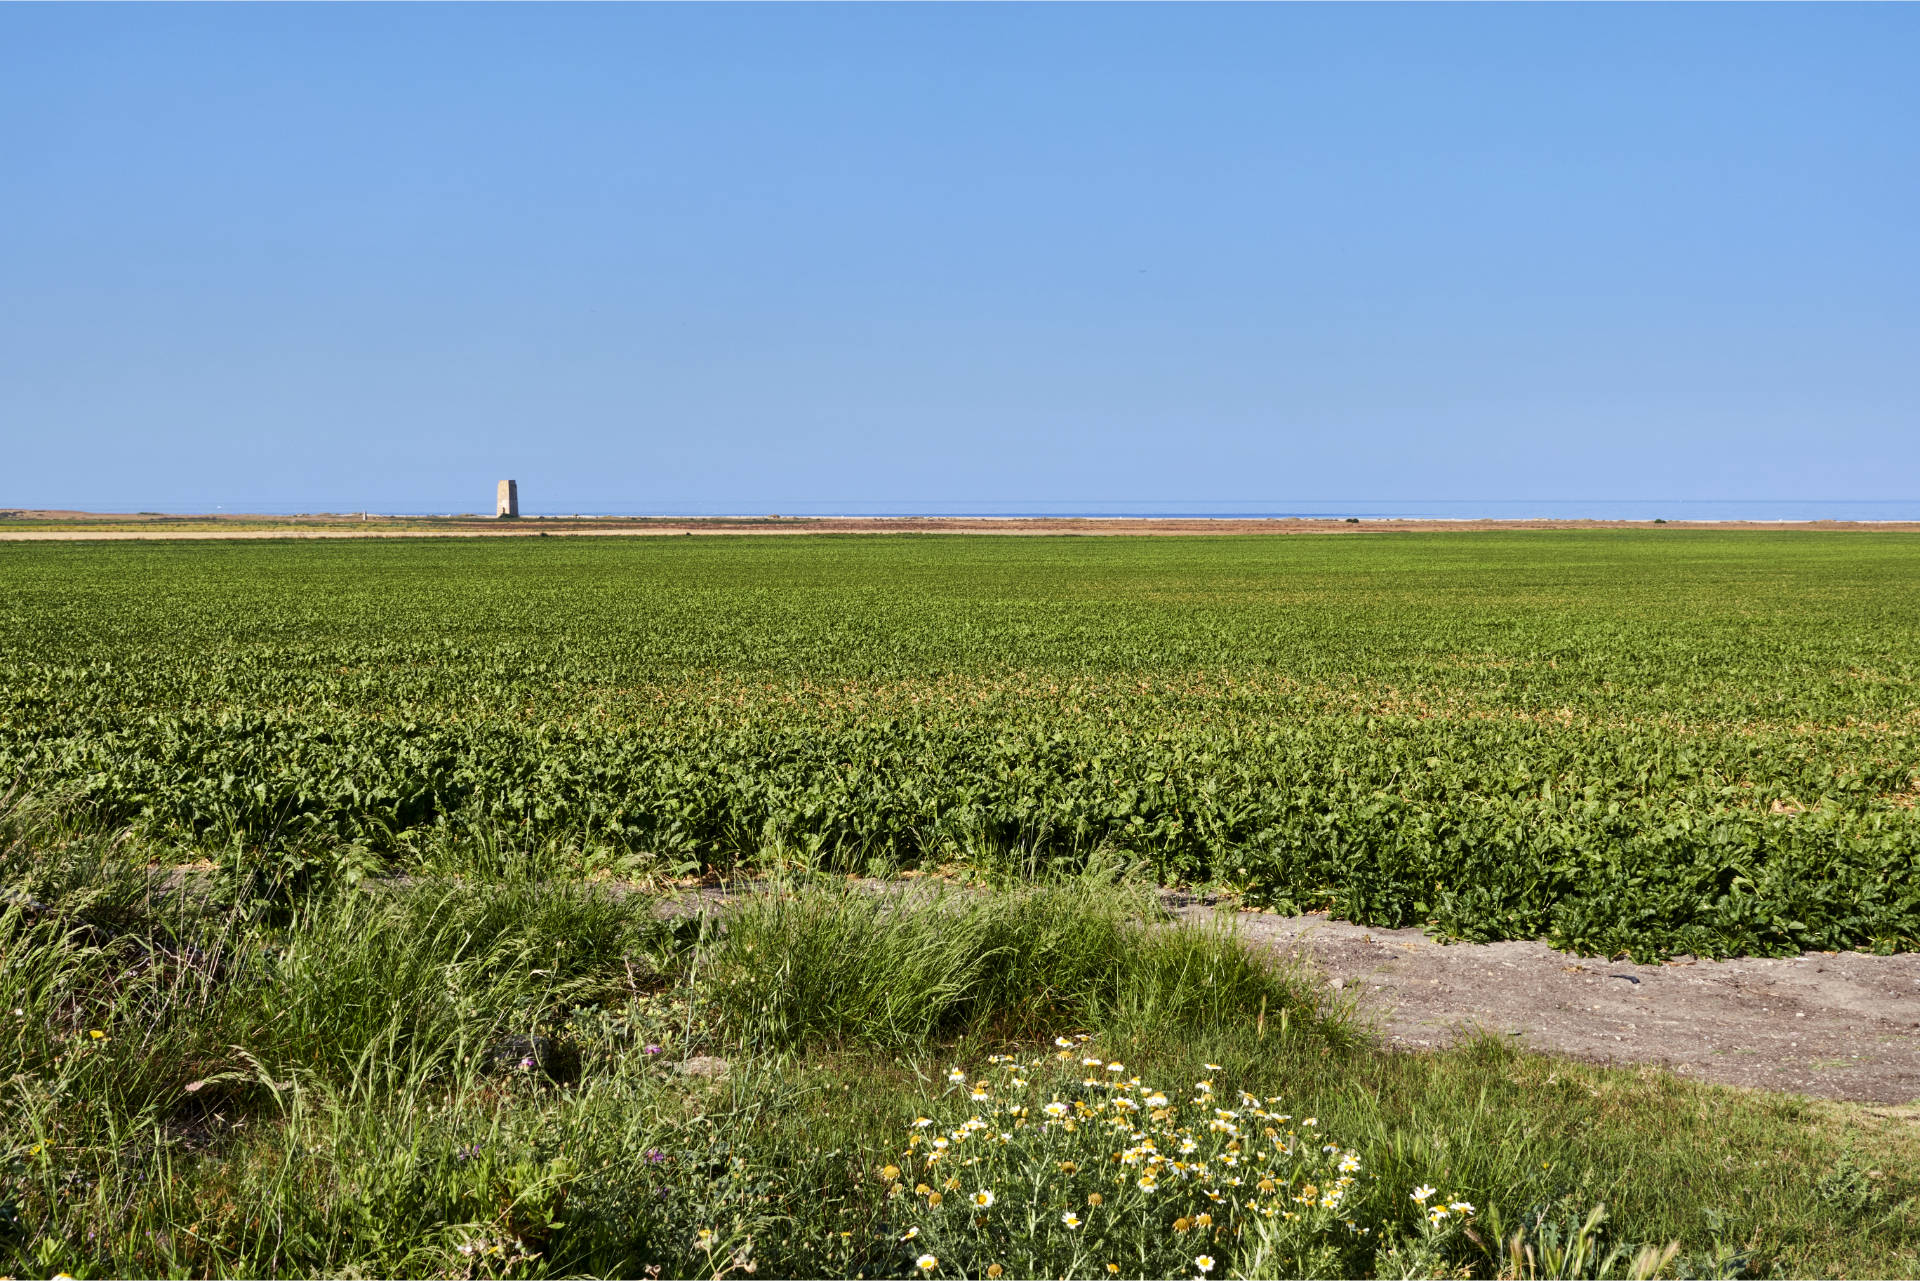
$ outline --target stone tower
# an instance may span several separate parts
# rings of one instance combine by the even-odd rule
[[[516,518],[520,515],[516,480],[506,479],[499,482],[497,488],[496,516],[500,518]]]

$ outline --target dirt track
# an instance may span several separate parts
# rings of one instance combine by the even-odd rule
[[[1286,956],[1304,956],[1356,999],[1390,1044],[1415,1049],[1437,1046],[1472,1028],[1517,1037],[1532,1048],[1592,1061],[1657,1064],[1692,1079],[1862,1102],[1920,1102],[1920,953],[1879,956],[1848,952],[1781,959],[1689,960],[1649,966],[1574,957],[1537,942],[1443,945],[1415,930],[1377,930],[1319,916],[1284,917],[1242,912],[1234,919],[1247,942]],[[1191,904],[1174,909],[1187,918],[1209,918],[1215,909]]]

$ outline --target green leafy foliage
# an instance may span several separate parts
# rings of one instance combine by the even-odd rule
[[[221,544],[16,544],[0,549],[0,776],[274,888],[363,873],[370,864],[443,867],[538,856],[560,867],[677,872],[769,860],[854,872],[961,862],[1012,873],[1121,855],[1168,881],[1222,881],[1258,903],[1476,939],[1542,937],[1591,953],[1733,955],[1920,942],[1920,817],[1915,802],[1920,544],[1908,536],[1659,532],[1232,539],[700,538]]]

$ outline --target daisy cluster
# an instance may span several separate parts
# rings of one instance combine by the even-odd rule
[[[1379,1190],[1357,1154],[1321,1133],[1317,1118],[1284,1111],[1281,1100],[1218,1087],[1218,1064],[1188,1082],[1153,1082],[1095,1052],[1090,1036],[1056,1037],[1053,1050],[1034,1056],[995,1055],[979,1075],[954,1067],[941,1102],[910,1122],[903,1153],[880,1170],[921,1274],[999,1275],[1005,1274],[1206,1275],[1246,1237],[1339,1237],[1355,1244],[1374,1233],[1360,1207]],[[1466,1201],[1431,1201],[1434,1189],[1422,1187],[1416,1200],[1434,1225],[1473,1214]]]

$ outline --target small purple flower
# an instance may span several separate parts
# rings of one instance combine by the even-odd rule
[[[532,1056],[522,1058],[520,1062],[520,1068],[531,1070],[535,1065],[535,1061]]]
[[[662,1054],[664,1048],[657,1044],[649,1044],[644,1049],[643,1053],[650,1056]]]
[[[646,1161],[651,1164],[657,1164],[664,1163],[666,1159],[666,1154],[658,1148],[649,1148],[645,1154]]]

